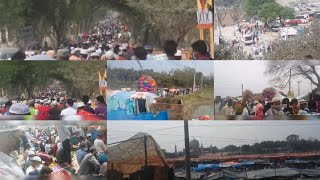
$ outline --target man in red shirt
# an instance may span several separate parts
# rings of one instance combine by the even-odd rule
[[[46,103],[45,101],[45,105],[40,105],[38,108],[39,113],[38,117],[38,120],[47,120],[49,115],[50,106],[50,102],[48,100]]]
[[[78,111],[77,115],[86,116],[92,116],[93,114],[89,112],[85,111],[85,104],[82,102],[81,102],[77,104],[78,110]]]

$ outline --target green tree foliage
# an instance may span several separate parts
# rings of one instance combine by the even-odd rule
[[[114,69],[108,68],[108,80],[110,85],[109,88],[113,89],[128,88],[137,89],[138,83],[139,78],[143,75],[147,75],[151,76],[156,80],[158,87],[171,88],[192,88],[193,86],[194,74],[194,70],[189,68],[173,70],[170,72],[155,72],[151,70],[138,71],[133,69],[117,69],[119,68]],[[213,77],[207,77],[203,76],[203,85],[209,87],[213,88],[214,84]],[[200,71],[196,75],[196,79],[197,85],[200,85],[201,79],[203,75]]]
[[[212,147],[203,148],[203,151],[206,152],[211,153],[228,152],[228,154],[242,154],[246,155],[255,154],[260,154],[281,153],[286,153],[307,152],[312,152],[319,151],[320,149],[320,142],[319,140],[310,138],[311,139],[299,139],[299,138],[292,141],[293,140],[279,141],[264,141],[257,143],[255,143],[251,145],[247,144],[240,146],[232,145],[232,144],[220,149],[216,147]],[[183,156],[184,154],[175,155],[169,153],[172,158]],[[297,136],[295,135],[291,135],[286,138],[292,139],[291,136]]]
[[[294,16],[294,9],[287,7],[281,5],[274,0],[247,0],[245,4],[245,11],[247,16],[250,17],[256,16],[260,17],[263,21],[272,21],[278,19],[276,18],[280,18],[280,20],[287,18],[293,18]]]
[[[25,94],[27,98],[34,98],[38,92],[43,90],[51,84],[54,80],[58,80],[63,84],[66,89],[69,96],[76,97],[80,98],[81,96],[86,95],[92,96],[97,94],[99,91],[98,72],[105,64],[105,62],[91,62],[93,63],[78,62],[70,63],[61,61],[61,62],[52,63],[50,62],[2,62],[0,68],[0,78],[2,79],[0,83],[0,89],[3,89],[10,97],[14,96],[16,97]]]
[[[180,44],[187,41],[189,46],[195,35],[197,38],[196,29],[197,19],[196,15],[197,9],[197,2],[193,0],[180,0],[176,1],[162,0],[70,0],[0,0],[0,11],[2,8],[0,20],[0,26],[10,27],[10,33],[15,31],[18,38],[20,32],[23,27],[32,25],[34,29],[37,41],[41,42],[46,35],[56,42],[55,47],[66,41],[69,34],[73,31],[73,35],[80,32],[88,31],[92,25],[101,19],[105,18],[108,13],[112,10],[120,12],[123,19],[128,25],[134,40],[145,44],[151,42],[160,47],[165,39],[171,39],[175,40]]]

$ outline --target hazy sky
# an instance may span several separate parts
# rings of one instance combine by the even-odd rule
[[[194,69],[196,63],[196,68],[197,72],[201,72],[207,76],[212,75],[213,75],[214,71],[214,62],[212,61],[140,61],[141,65],[142,65],[143,69],[152,69],[157,72],[167,71],[165,72],[167,72],[174,69],[183,69],[186,67],[192,68]],[[140,67],[137,61],[108,61],[108,68],[123,68],[130,69],[132,68],[136,70],[140,70]]]
[[[320,121],[249,121],[208,121],[204,122],[196,121],[189,122],[190,140],[194,138],[203,143],[204,147],[208,147],[211,145],[221,148],[231,144],[238,145],[251,144],[262,141],[271,140],[285,140],[287,136],[294,134],[298,135],[302,138],[308,139],[311,138],[316,138],[320,140]],[[177,145],[178,151],[182,151],[184,147],[184,121],[148,121],[150,122],[142,121],[108,121],[108,144],[126,140],[140,132],[148,133],[155,139],[162,149],[165,149],[170,152],[174,152],[174,146]]]
[[[263,89],[268,87],[272,87],[272,84],[268,84],[271,78],[273,77],[264,75],[266,68],[270,61],[216,61],[214,66],[215,84],[215,95],[224,97],[229,96],[235,97],[241,95],[241,84],[244,83],[244,90],[248,89],[255,93],[262,93]],[[298,80],[304,81],[300,84],[301,94],[305,94],[310,92],[311,88],[310,81],[305,79],[293,79],[292,81],[292,85],[295,95],[298,95]],[[286,93],[288,92],[288,87],[282,90],[282,91]],[[315,88],[315,86],[312,87]]]

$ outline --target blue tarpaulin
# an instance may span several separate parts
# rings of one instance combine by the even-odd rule
[[[107,101],[108,107],[107,119],[110,120],[169,120],[169,112],[167,111],[163,111],[157,114],[153,114],[149,112],[136,114],[130,115],[129,116],[126,110],[126,103],[128,99],[137,94],[139,93],[135,91],[122,91],[117,93],[116,93],[109,97]],[[155,98],[159,97],[158,96],[152,93],[145,93],[147,94],[143,94],[145,99],[149,102],[147,103],[151,105]]]

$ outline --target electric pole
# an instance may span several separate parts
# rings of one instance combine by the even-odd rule
[[[194,78],[193,89],[193,93],[195,93],[196,85],[196,63],[195,65],[194,74]]]
[[[191,180],[191,171],[190,158],[190,154],[189,137],[189,132],[188,121],[184,121],[184,125],[185,137],[185,149],[186,157],[185,155],[186,169],[186,180]]]
[[[302,81],[301,80],[297,82],[298,84],[298,96],[300,96],[300,85]]]

